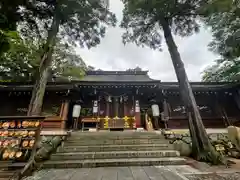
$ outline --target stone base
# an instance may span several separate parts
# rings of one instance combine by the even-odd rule
[[[145,129],[143,128],[137,128],[136,131],[145,131]]]

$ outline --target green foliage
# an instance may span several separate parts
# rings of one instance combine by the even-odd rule
[[[82,47],[86,46],[89,48],[95,46],[100,43],[100,39],[104,36],[106,27],[115,25],[116,21],[115,15],[109,11],[107,7],[102,3],[100,1],[94,0],[78,1],[80,0],[51,0],[53,1],[45,0],[36,0],[36,3],[33,5],[28,5],[24,6],[25,9],[22,13],[24,20],[23,25],[21,29],[21,33],[27,36],[29,31],[33,31],[37,34],[45,33],[49,30],[50,26],[54,13],[57,13],[57,17],[60,21],[60,27],[59,38],[66,40],[70,43],[74,45],[78,44]],[[57,5],[59,11],[55,12]]]
[[[201,9],[203,13],[202,15],[207,16],[218,13],[229,12],[233,7],[237,7],[237,5],[239,2],[239,0],[211,0],[209,1],[207,2],[209,3],[203,4],[205,5],[201,7]]]
[[[215,60],[215,64],[208,67],[204,70],[202,78],[203,81],[212,82],[218,82],[239,81],[240,79],[240,60],[233,60],[220,59],[216,61]]]
[[[31,42],[25,42],[18,36],[14,33],[12,33],[8,41],[9,43],[9,50],[3,53],[0,57],[0,75],[2,79],[8,79],[6,80],[13,79],[22,79],[23,76],[28,76],[28,72],[30,72],[31,67],[29,66],[30,62],[28,61],[34,59],[36,55],[36,51],[37,47],[29,44],[31,44]]]
[[[22,14],[21,16],[20,6],[24,5],[27,2],[23,0],[12,1],[6,0],[1,0],[0,3],[0,54],[6,51],[10,48],[10,42],[9,42],[11,39],[13,34],[11,33],[16,33],[17,27],[17,23],[22,20]]]
[[[203,78],[202,76],[203,81],[232,81],[239,80],[240,64],[239,62],[240,52],[240,2],[239,0],[214,0],[213,2],[208,4],[204,10],[205,15],[203,19],[207,26],[211,27],[213,38],[212,42],[209,44],[210,50],[216,53],[221,55],[221,60],[216,60],[214,64],[206,69],[203,73]]]
[[[0,3],[0,28],[1,30],[10,31],[15,31],[17,28],[17,22],[21,21],[22,17],[22,13],[20,10],[20,6],[26,5],[27,3],[30,4],[30,1],[21,0],[13,1],[5,0],[1,0]]]
[[[11,40],[10,49],[6,52],[4,52],[0,58],[0,77],[5,80],[22,81],[29,81],[34,80],[35,75],[40,63],[39,57],[41,53],[39,49],[39,44],[34,42],[29,39],[23,39],[19,37]],[[74,50],[71,46],[67,46],[64,44],[58,41],[53,55],[52,74],[57,77],[77,78],[78,79],[82,77],[87,67],[80,56],[76,54]]]
[[[239,36],[240,30],[240,18],[236,18],[236,17],[228,13],[224,13],[226,14],[220,14],[214,15],[209,18],[207,23],[212,27],[213,39],[211,43],[209,45],[211,50],[217,53],[218,53],[225,58],[229,59],[234,58],[236,58],[240,56],[240,40]]]
[[[174,34],[185,36],[191,35],[194,32],[198,32],[199,28],[199,23],[195,20],[198,15],[199,6],[205,1],[201,0],[189,0],[183,1],[177,0],[173,1],[159,0],[143,1],[145,0],[123,0],[124,3],[123,18],[121,26],[127,30],[123,35],[123,42],[126,43],[132,42],[138,45],[147,46],[153,49],[157,49],[161,50],[162,36],[161,27],[160,23],[161,19],[167,20]]]
[[[55,48],[53,55],[53,59],[52,68],[53,72],[56,77],[67,77],[71,79],[81,79],[85,72],[88,68],[82,58],[79,55],[78,56],[73,48],[73,47],[61,43],[57,43],[57,45]]]
[[[13,42],[19,39],[18,33],[14,31],[5,31],[0,29],[0,57],[1,55],[1,54],[9,49],[10,47],[11,42]]]
[[[108,1],[101,3],[101,1],[95,0],[88,0],[84,1],[74,0],[30,0],[19,0],[17,1],[1,0],[0,5],[0,30],[9,31],[9,30],[14,31],[18,28],[23,36],[29,38],[29,35],[34,35],[35,40],[48,37],[46,35],[49,30],[53,17],[55,10],[57,4],[60,5],[57,15],[60,20],[60,29],[59,38],[68,42],[74,45],[78,44],[82,47],[86,46],[89,48],[95,46],[100,43],[100,39],[104,36],[106,27],[109,25],[114,26],[116,22],[116,19],[113,13],[110,12],[107,7]],[[0,47],[2,52],[7,51],[10,47],[7,39],[4,34],[0,33],[1,41]]]
[[[106,25],[115,25],[116,19],[114,15],[110,12],[104,4],[94,0],[83,1],[75,0],[67,1],[61,0],[55,1],[57,0],[39,0],[33,1],[29,0],[25,1],[17,1],[11,2],[6,0],[0,1],[0,29],[7,29],[0,31],[1,39],[0,47],[2,52],[8,51],[3,54],[0,60],[1,66],[0,68],[1,78],[12,78],[18,80],[32,79],[35,75],[34,69],[36,70],[39,64],[41,53],[39,45],[45,43],[57,2],[60,8],[57,15],[60,20],[60,33],[58,34],[58,38],[66,42],[76,45],[77,42],[81,47],[85,46],[89,48],[95,46],[100,43],[100,38],[104,37]],[[59,44],[53,55],[54,62],[52,67],[57,76],[73,76],[78,78],[83,75],[83,68],[87,68],[86,67],[82,60],[74,51],[70,46],[66,47],[62,44]],[[20,24],[18,28],[23,38],[17,40],[9,29],[17,30],[17,23]],[[31,42],[32,39],[35,43]]]

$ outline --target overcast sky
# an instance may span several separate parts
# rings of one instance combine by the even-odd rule
[[[131,44],[124,46],[122,43],[121,37],[123,30],[117,26],[114,28],[107,28],[106,36],[102,39],[101,44],[96,47],[89,50],[87,49],[77,49],[77,51],[88,65],[94,66],[96,69],[109,70],[125,70],[129,68],[134,68],[138,66],[145,70],[149,70],[149,74],[151,78],[160,80],[165,81],[176,81],[176,77],[170,57],[164,41],[163,44],[164,49],[163,52],[154,51],[148,48],[140,48],[133,44]],[[217,56],[208,50],[207,46],[211,39],[211,35],[206,29],[202,28],[200,33],[187,38],[175,37],[175,40],[177,44],[183,61],[184,61],[188,76],[190,81],[201,81],[201,73],[203,69],[217,58]],[[122,13],[123,5],[120,0],[110,0],[110,7],[111,11],[115,13],[117,17],[118,21],[120,21],[122,17]]]

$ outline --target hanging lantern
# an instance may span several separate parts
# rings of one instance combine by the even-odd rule
[[[74,118],[78,118],[80,115],[81,110],[81,106],[77,104],[75,104],[73,108],[72,117]]]
[[[129,113],[130,113],[130,116],[134,116],[134,108],[132,108]]]
[[[98,102],[96,101],[94,101],[93,106],[93,113],[98,113]]]
[[[112,102],[111,96],[108,96],[107,99],[108,102]]]
[[[152,112],[154,117],[159,117],[160,115],[159,106],[156,104],[154,104],[150,107],[152,108]]]
[[[135,105],[135,112],[140,112],[140,107],[139,102],[140,101],[136,100]]]

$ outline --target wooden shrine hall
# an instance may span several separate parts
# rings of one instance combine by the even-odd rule
[[[83,79],[76,81],[61,80],[55,79],[47,84],[42,111],[42,115],[46,117],[43,123],[43,128],[48,129],[70,129],[74,127],[81,129],[89,128],[106,129],[125,129],[146,128],[146,121],[151,121],[155,129],[164,128],[176,129],[179,128],[188,128],[188,119],[181,99],[179,95],[179,87],[177,82],[162,82],[159,80],[154,80],[149,77],[147,71],[88,71]],[[240,88],[239,83],[221,82],[222,83],[192,82],[191,84],[204,124],[206,128],[223,128],[229,125],[238,125],[240,118]],[[0,116],[17,116],[26,115],[33,85],[31,82],[2,82],[0,85],[0,96],[1,100],[0,109]],[[75,110],[77,106],[80,114],[74,116]]]

